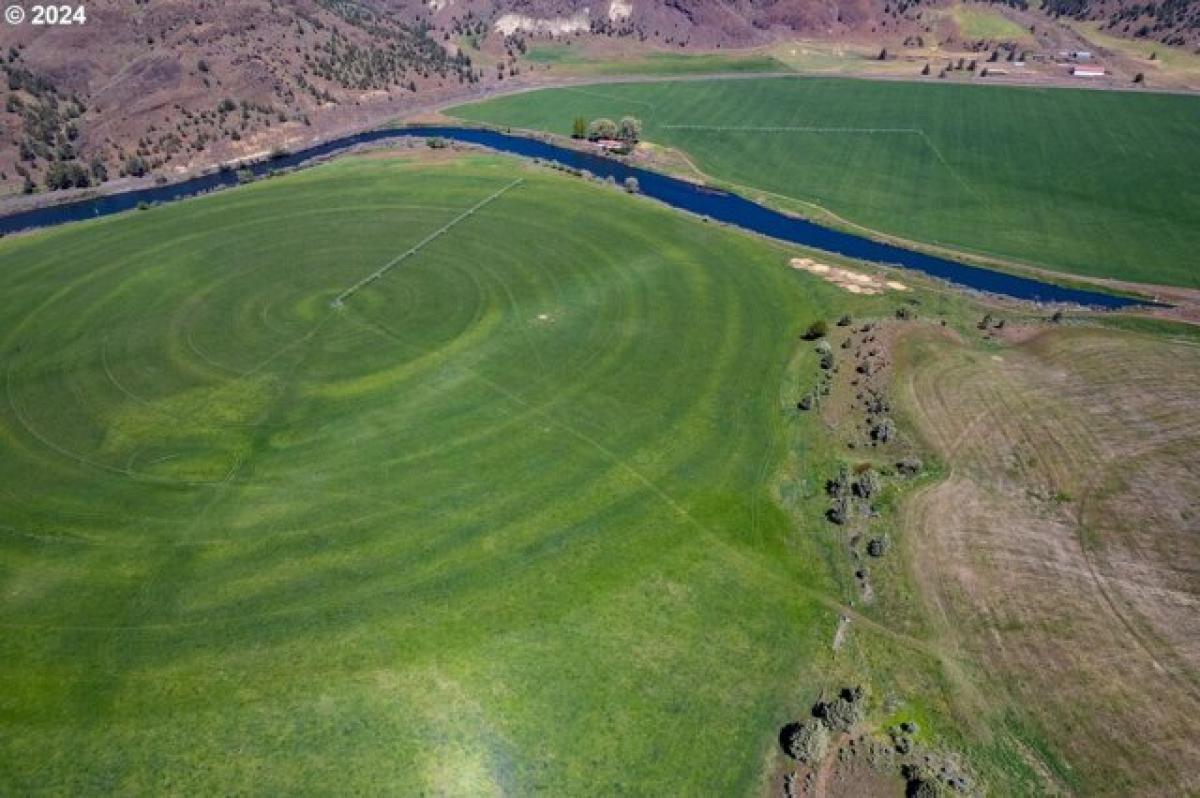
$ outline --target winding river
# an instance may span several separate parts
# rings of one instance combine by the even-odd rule
[[[526,157],[550,160],[622,182],[629,177],[637,178],[642,193],[674,207],[770,237],[864,261],[898,265],[940,278],[959,286],[1023,300],[1073,304],[1110,309],[1146,304],[1144,300],[1073,288],[978,267],[837,230],[781,213],[736,195],[699,186],[662,174],[633,167],[615,159],[562,147],[538,139],[509,135],[490,130],[460,127],[421,127],[371,130],[330,141],[267,161],[246,166],[257,175],[290,167],[361,144],[411,137],[441,137]],[[237,174],[227,169],[176,183],[21,212],[0,218],[0,234],[88,219],[133,209],[141,203],[162,202],[195,195],[238,183]]]

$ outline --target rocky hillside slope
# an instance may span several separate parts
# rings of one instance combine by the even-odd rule
[[[305,143],[514,79],[537,67],[523,57],[532,43],[549,38],[580,40],[627,51],[639,48],[685,52],[751,46],[791,37],[915,42],[932,30],[920,17],[923,11],[951,0],[295,0],[286,3],[270,0],[90,0],[85,25],[7,27],[0,55],[0,196],[81,187],[149,174],[163,180],[194,170]],[[1154,13],[1125,0],[1046,0],[1058,12],[1086,15],[1141,8],[1131,25]],[[1155,0],[1152,6],[1191,5],[1184,0]]]
[[[1106,30],[1117,35],[1154,40],[1170,45],[1200,48],[1200,3],[1194,0],[1088,0],[1044,0],[1039,7],[1050,15],[1073,17],[1077,19],[1102,21]]]

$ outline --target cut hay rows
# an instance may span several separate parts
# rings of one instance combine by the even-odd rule
[[[1112,332],[1059,330],[987,357],[944,341],[917,345],[919,365],[905,383],[904,398],[926,436],[949,466],[949,479],[921,495],[910,509],[910,529],[922,552],[921,578],[945,645],[970,651],[986,675],[986,685],[1034,723],[1037,734],[1074,775],[1081,793],[1099,793],[1118,783],[1135,792],[1194,792],[1200,757],[1196,718],[1200,716],[1200,596],[1192,576],[1200,565],[1186,508],[1198,501],[1200,433],[1194,422],[1200,387],[1200,359],[1191,347],[1166,345]]]

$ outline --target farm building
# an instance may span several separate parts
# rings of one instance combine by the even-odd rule
[[[1101,67],[1083,67],[1077,66],[1072,68],[1071,74],[1077,77],[1102,77],[1106,74],[1104,69]]]

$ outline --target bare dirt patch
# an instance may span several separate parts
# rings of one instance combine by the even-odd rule
[[[899,282],[841,267],[832,266],[809,258],[793,258],[790,262],[792,268],[813,274],[850,293],[866,295],[878,295],[886,291],[905,292],[909,290],[907,286]]]
[[[838,761],[829,776],[824,795],[828,798],[903,798],[906,793],[906,781],[896,773],[884,771],[867,763],[856,760]]]

